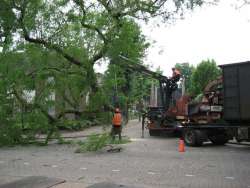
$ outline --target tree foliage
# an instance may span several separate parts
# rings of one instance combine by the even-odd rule
[[[36,44],[56,52],[64,58],[70,63],[84,68],[87,72],[87,76],[92,83],[91,86],[94,92],[96,89],[96,81],[93,68],[94,64],[105,58],[110,57],[110,52],[114,52],[115,46],[119,45],[120,47],[125,44],[132,44],[130,43],[116,43],[124,30],[124,25],[128,20],[135,19],[141,19],[146,20],[152,17],[160,16],[164,19],[168,19],[173,15],[180,14],[186,9],[191,9],[198,5],[201,5],[203,1],[199,0],[180,0],[176,1],[158,0],[151,0],[147,1],[141,0],[118,1],[108,0],[87,1],[79,0],[62,0],[58,1],[42,0],[33,1],[25,0],[4,0],[0,2],[1,12],[0,23],[1,41],[5,44],[4,52],[14,48],[18,48],[20,44],[24,44],[27,42]],[[137,40],[136,38],[126,38],[130,41]],[[126,31],[133,27],[125,24],[128,27]],[[112,53],[113,56],[120,52]]]
[[[137,79],[141,76],[130,73],[116,65],[120,61],[119,54],[123,54],[139,63],[145,54],[145,49],[149,46],[135,20],[140,19],[146,21],[152,17],[159,16],[166,20],[186,10],[202,4],[202,0],[180,0],[176,1],[158,0],[130,0],[126,1],[100,0],[93,1],[89,0],[37,0],[33,1],[27,0],[0,0],[0,7],[0,95],[0,143],[26,143],[35,138],[36,134],[43,132],[47,134],[46,143],[65,121],[67,115],[74,114],[77,120],[87,119],[91,116],[96,118],[96,111],[103,111],[112,104],[109,96],[112,96],[114,84],[118,83],[118,91],[123,108],[127,111],[131,103],[146,96],[142,91],[148,87],[148,81]],[[94,65],[105,61],[111,62],[108,70],[105,74],[102,87],[97,82],[97,75],[94,71]],[[143,89],[138,91],[136,85],[138,85]],[[88,104],[86,100],[87,95],[90,99]],[[114,72],[116,76],[114,83]]]
[[[196,95],[202,93],[206,86],[210,81],[214,80],[220,76],[221,74],[221,70],[217,67],[216,63],[213,59],[211,60],[207,59],[209,60],[204,60],[199,64],[197,66],[193,73],[192,72],[191,81],[192,85],[191,86],[191,92]]]

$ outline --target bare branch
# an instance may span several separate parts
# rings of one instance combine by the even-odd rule
[[[109,12],[112,16],[112,8],[110,6],[111,2],[110,4],[110,1],[102,0],[96,0]]]
[[[236,7],[236,8],[240,9],[244,7],[245,6],[250,5],[250,1],[248,0],[243,0],[242,4],[240,6]]]
[[[38,72],[47,71],[51,71],[63,74],[67,71],[67,74],[71,75],[76,74],[74,75],[79,75],[79,71],[69,71],[61,68],[53,67],[44,67],[44,68],[36,70],[31,70],[31,71],[26,73],[26,76],[35,76]]]
[[[92,30],[96,32],[97,32],[101,39],[105,42],[107,41],[104,35],[99,28],[94,25],[89,24],[85,23],[86,9],[84,3],[84,1],[80,0],[72,0],[76,3],[75,4],[79,6],[83,14],[81,22],[81,24],[84,28]]]
[[[85,21],[82,21],[81,24],[83,27],[97,32],[101,39],[106,43],[107,41],[106,37],[104,35],[99,28],[93,25],[90,25],[83,22]]]
[[[136,2],[132,5],[135,7],[129,7],[129,10],[125,11],[126,7],[131,6],[128,4],[118,9],[117,7],[116,9],[111,7],[109,1],[107,3],[107,0],[98,0],[99,3],[109,12],[112,17],[118,19],[121,17],[127,16],[138,17],[136,14],[139,12],[142,12],[150,14],[152,18],[152,16],[157,16],[156,13],[159,9],[163,7],[163,5],[168,1],[166,0],[157,0],[145,2],[135,1]]]
[[[105,43],[102,48],[99,52],[94,55],[90,61],[91,63],[92,61],[92,65],[93,64],[104,56],[107,50],[107,46]]]
[[[82,63],[65,52],[59,47],[56,45],[50,43],[42,39],[36,38],[31,38],[28,34],[24,32],[24,36],[25,40],[30,42],[32,43],[41,44],[48,48],[48,49],[52,49],[54,50],[60,54],[66,59],[73,64],[80,66],[82,66]]]

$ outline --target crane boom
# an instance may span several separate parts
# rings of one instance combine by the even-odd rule
[[[122,55],[119,55],[120,58],[130,63],[125,64],[121,63],[117,64],[121,67],[125,69],[140,73],[141,74],[151,77],[159,81],[160,94],[162,103],[162,106],[164,110],[167,110],[169,107],[171,96],[173,91],[177,89],[177,83],[179,80],[180,79],[175,79],[169,78],[159,73],[149,70],[144,66],[136,63],[130,59]]]
[[[120,55],[119,56],[120,58],[128,62],[131,62],[131,64],[125,64],[119,63],[119,66],[124,67],[126,69],[132,70],[138,72],[138,73],[146,75],[158,80],[167,80],[169,79],[165,76],[159,73],[152,71],[148,69],[144,66],[136,63],[130,59],[124,56]]]

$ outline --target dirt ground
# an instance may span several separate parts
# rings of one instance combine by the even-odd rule
[[[52,144],[43,147],[31,146],[23,146],[0,148],[0,184],[23,178],[29,176],[44,176],[60,178],[67,180],[66,184],[59,185],[58,188],[69,187],[86,187],[96,183],[107,182],[136,187],[153,188],[180,188],[185,187],[196,188],[215,188],[219,187],[226,188],[250,188],[250,146],[229,144],[225,146],[214,146],[210,143],[206,143],[203,147],[192,148],[186,147],[186,152],[182,153],[178,153],[178,138],[172,137],[150,137],[146,130],[145,138],[141,139],[141,126],[138,120],[133,120],[123,129],[123,135],[129,136],[133,141],[123,146],[123,151],[119,153],[111,153],[103,152],[79,154],[74,152],[77,147],[70,145],[64,145]],[[85,131],[74,133],[67,133],[66,136],[82,136],[102,131],[102,127],[95,127]]]

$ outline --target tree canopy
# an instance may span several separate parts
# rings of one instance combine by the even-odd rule
[[[199,64],[198,64],[191,77],[191,84],[192,82],[191,89],[191,93],[196,94],[196,95],[202,93],[206,86],[210,81],[214,80],[220,76],[221,74],[221,70],[217,67],[216,63],[213,59],[211,60],[207,59],[209,60],[204,60]]]
[[[109,57],[112,52],[114,57],[118,53],[126,54],[125,47],[120,49],[120,51],[114,50],[117,45],[121,46],[120,40],[121,34],[125,34],[122,27],[127,27],[125,23],[132,22],[136,19],[148,20],[153,17],[158,16],[166,20],[170,19],[174,15],[180,14],[187,9],[193,9],[195,6],[200,5],[204,2],[200,0],[180,0],[176,1],[158,0],[130,0],[126,1],[100,0],[95,1],[71,0],[62,0],[58,1],[44,0],[31,1],[27,0],[1,0],[0,5],[1,9],[0,14],[0,35],[4,52],[7,51],[22,49],[22,45],[29,43],[36,44],[58,53],[70,63],[82,67],[88,72],[88,76],[94,78],[93,71],[93,65],[104,58]],[[128,40],[135,41],[139,39],[135,37]],[[91,88],[95,88],[94,81]],[[130,26],[127,30],[133,28]]]
[[[127,112],[130,104],[148,95],[144,92],[150,83],[143,78],[141,83],[141,76],[129,72],[116,65],[121,61],[118,57],[122,54],[130,58],[136,63],[140,63],[149,44],[137,23],[137,19],[147,21],[153,17],[158,16],[166,21],[188,10],[200,5],[204,2],[200,0],[122,0],[118,1],[110,0],[37,0],[33,1],[27,0],[0,0],[0,6],[0,85],[0,143],[22,143],[34,139],[35,135],[42,132],[47,134],[46,143],[58,129],[61,125],[65,126],[70,118],[65,118],[72,113],[76,117],[73,123],[79,125],[83,121],[96,119],[97,115],[92,113],[97,111],[102,112],[112,104],[109,96],[113,95],[114,84],[118,84],[117,91],[121,97],[122,105]],[[98,76],[94,71],[94,64],[105,62],[110,62],[109,68],[102,79],[102,84],[98,83]],[[141,86],[141,90],[136,89],[137,84]],[[106,113],[103,117],[108,117]]]

